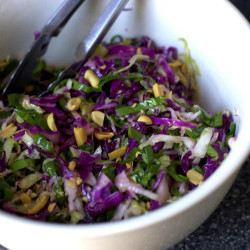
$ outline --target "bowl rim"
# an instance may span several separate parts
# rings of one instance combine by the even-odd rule
[[[250,124],[250,116],[243,121],[242,121],[237,140],[237,150],[233,148],[217,170],[198,188],[187,194],[174,202],[149,213],[139,216],[120,221],[84,225],[84,224],[79,225],[61,224],[51,223],[31,220],[0,210],[0,221],[11,223],[15,223],[16,229],[20,228],[22,230],[27,230],[32,227],[32,231],[41,230],[44,234],[49,235],[54,230],[62,234],[66,233],[68,237],[77,238],[85,238],[101,236],[114,235],[131,231],[150,226],[159,223],[172,217],[177,216],[184,211],[189,209],[196,204],[204,200],[208,196],[221,186],[240,169],[250,152],[250,133],[247,125]],[[224,1],[225,7],[234,9],[235,17],[241,19],[243,25],[249,27],[249,24],[247,20],[239,10],[229,1]]]

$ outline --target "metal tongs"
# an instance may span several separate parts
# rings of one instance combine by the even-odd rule
[[[70,18],[78,8],[85,0],[65,0],[63,3],[43,28],[40,33],[40,36],[35,40],[23,59],[19,64],[12,76],[10,80],[5,87],[2,94],[5,95],[14,89],[15,92],[20,91],[23,83],[31,79],[33,70],[34,70],[37,64],[37,59],[44,55],[46,52],[49,44],[52,37],[58,36],[61,31]],[[118,16],[125,6],[128,0],[110,0],[108,4],[87,36],[83,41],[81,45],[81,58],[70,66],[61,72],[57,80],[51,83],[46,91],[39,95],[42,96],[53,90],[57,85],[60,82],[66,78],[73,78],[82,66],[91,55],[102,40]]]

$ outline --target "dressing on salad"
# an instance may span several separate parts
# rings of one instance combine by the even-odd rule
[[[2,97],[0,103],[0,205],[3,210],[32,219],[54,222],[82,224],[120,220],[143,214],[169,204],[204,182],[219,166],[229,152],[228,141],[234,140],[235,126],[230,112],[223,110],[213,114],[192,103],[192,97],[196,91],[195,74],[200,74],[197,65],[191,57],[186,41],[182,39],[186,51],[179,55],[175,47],[157,47],[150,38],[130,39],[114,36],[109,44],[104,43],[99,46],[93,56],[87,61],[74,79],[65,79],[49,94],[40,98],[35,95],[47,88],[50,83],[55,80],[62,69],[48,68],[44,61],[40,61],[33,73],[34,79],[25,86],[25,93],[10,93],[6,100]],[[0,64],[0,81],[4,78],[16,64],[15,60],[8,58]]]

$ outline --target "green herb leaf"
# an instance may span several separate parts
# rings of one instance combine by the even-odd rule
[[[121,105],[122,105],[122,102],[125,94],[123,94],[118,100],[118,104]]]
[[[173,184],[171,187],[171,190],[170,191],[173,196],[175,196],[180,197],[181,195],[181,194],[178,190]]]
[[[229,147],[228,144],[228,140],[233,137],[235,136],[236,124],[233,122],[230,123],[230,128],[228,129],[230,129],[229,133],[226,137],[225,143],[227,147]]]
[[[1,178],[0,179],[0,198],[4,200],[6,202],[10,201],[12,199],[13,195],[13,193],[10,186],[5,179]]]
[[[211,156],[212,157],[217,157],[218,156],[218,152],[209,144],[207,150],[207,155]]]
[[[199,117],[202,121],[205,124],[210,127],[221,127],[223,124],[222,116],[222,112],[219,112],[217,113],[213,116],[197,105],[190,109],[194,112],[198,111],[199,110],[201,111],[201,115]]]
[[[128,144],[128,138],[125,138],[122,143],[121,146],[122,147],[129,145]]]
[[[166,169],[168,174],[175,180],[179,182],[187,181],[188,179],[187,177],[176,173],[176,167],[182,164],[181,163],[180,161],[172,161],[170,165],[166,168],[168,169]]]
[[[68,109],[66,109],[67,102],[65,97],[61,97],[58,101],[58,102],[60,106],[64,111]]]
[[[190,130],[186,130],[185,134],[192,138],[196,139],[199,138],[202,132],[206,127],[205,125],[201,125],[203,126],[196,127],[196,128],[191,130],[190,132]]]
[[[126,123],[126,121],[125,120],[121,120],[119,117],[112,115],[110,115],[110,118],[116,127],[121,128],[123,128]]]
[[[82,91],[88,93],[96,92],[100,92],[100,90],[96,88],[89,86],[80,83],[75,80],[72,79],[73,82],[72,87],[74,89]]]
[[[107,176],[113,183],[115,176],[115,172],[116,166],[110,165],[107,167],[102,169],[101,172],[103,172],[106,176],[107,174]]]
[[[54,161],[50,161],[43,165],[43,166],[45,170],[48,174],[51,177],[60,175],[61,170],[60,167],[59,163],[55,160]]]
[[[158,168],[159,170],[160,165],[152,165],[147,169],[148,170],[144,172],[144,175],[141,180],[141,184],[144,186],[142,187],[146,187],[147,186],[149,181],[158,173]]]
[[[199,173],[203,175],[204,175],[204,172],[199,165],[197,165],[193,167],[190,169],[194,170]]]
[[[155,80],[152,78],[146,75],[144,75],[140,73],[125,73],[126,76],[125,77],[118,74],[113,75],[113,70],[106,75],[107,76],[102,77],[99,83],[99,85],[98,87],[100,91],[102,91],[102,87],[107,83],[111,81],[116,79],[125,80],[132,80],[138,82],[146,78],[150,80],[153,83],[155,83]]]
[[[129,153],[127,157],[124,161],[120,162],[123,164],[127,163],[132,162],[136,159],[136,153],[141,151],[140,150],[140,149],[136,147],[134,147]]]
[[[140,142],[142,137],[143,137],[143,134],[132,127],[130,126],[128,130],[128,134],[129,138],[130,138],[137,141],[138,143]]]
[[[15,108],[21,105],[20,104],[19,102],[22,97],[23,99],[24,94],[12,93],[14,94],[9,94],[8,97],[8,106],[15,107]]]
[[[151,145],[149,145],[145,147],[142,150],[142,158],[145,163],[149,165],[151,165],[153,163],[154,159],[153,149]]]
[[[166,101],[165,101],[163,96],[161,96],[154,98],[150,98],[146,100],[146,101],[149,106],[149,107],[153,108],[152,107],[160,106],[158,105],[166,104]]]
[[[35,168],[35,161],[34,159],[26,158],[22,158],[24,159],[17,160],[10,164],[10,166],[9,166],[12,171],[15,172],[21,169],[23,169],[29,167]]]
[[[37,125],[42,129],[48,129],[48,127],[47,123],[45,119],[42,115],[38,113],[34,110],[28,110],[16,108],[15,110],[16,114],[22,118],[22,120],[23,120],[31,125]]]
[[[6,180],[9,185],[14,187],[16,183],[16,178],[14,174],[11,174],[10,176],[6,178]]]
[[[140,103],[135,106],[136,107],[130,106],[126,106],[118,108],[116,110],[120,116],[130,115],[131,114],[140,112],[142,110],[146,110],[149,108],[144,104],[140,104]]]
[[[62,182],[60,178],[58,178],[58,185],[54,184],[53,187],[53,191],[55,195],[57,202],[58,206],[61,208],[63,207],[67,199],[65,194],[64,191]]]
[[[37,133],[34,138],[34,141],[39,147],[48,152],[50,152],[52,148],[52,143],[49,141],[43,136],[39,133]]]
[[[10,116],[12,113],[11,111],[0,111],[0,119],[4,119]]]
[[[154,98],[150,98],[148,99],[143,102],[141,102],[134,106],[126,106],[118,108],[115,110],[120,114],[118,115],[123,116],[128,115],[140,112],[142,110],[147,110],[155,107],[159,107],[161,108],[160,112],[165,112],[166,110],[164,106],[161,104],[165,104],[166,103],[163,97],[161,95],[160,97]]]

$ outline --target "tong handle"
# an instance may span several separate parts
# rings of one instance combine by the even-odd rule
[[[50,19],[41,31],[41,34],[48,34],[52,36],[56,36],[60,33],[62,29],[71,17],[79,7],[85,0],[66,0],[57,10]]]

